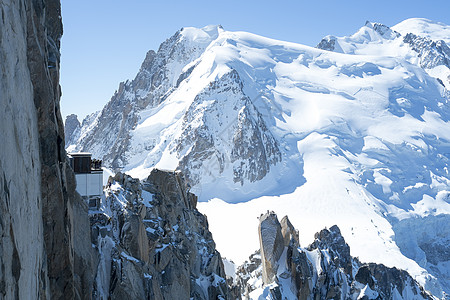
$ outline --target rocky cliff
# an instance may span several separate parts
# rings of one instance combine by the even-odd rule
[[[0,120],[1,127],[0,172],[0,231],[2,238],[0,246],[0,297],[6,299],[67,299],[90,298],[89,289],[93,279],[92,273],[94,258],[89,239],[89,225],[85,206],[75,192],[75,182],[73,173],[66,162],[64,146],[64,129],[59,110],[60,89],[59,82],[59,50],[62,27],[59,1],[50,0],[38,1],[1,1],[0,54],[1,67],[0,110],[2,114]]]
[[[285,216],[280,223],[275,213],[268,212],[260,216],[259,233],[261,247],[245,264],[238,268],[236,278],[234,282],[234,290],[240,291],[240,296],[244,299],[260,299],[261,295],[265,299],[433,299],[407,272],[396,268],[389,268],[381,264],[370,263],[366,265],[350,255],[350,248],[342,236],[338,227],[333,225],[330,229],[325,229],[316,234],[313,243],[305,248],[299,246],[298,232]]]
[[[281,161],[281,154],[278,143],[266,125],[261,114],[253,102],[244,92],[243,83],[236,69],[230,71],[212,82],[196,96],[183,118],[180,133],[173,136],[169,144],[169,148],[176,153],[180,160],[177,169],[181,170],[188,178],[191,185],[199,185],[206,181],[201,175],[206,168],[213,177],[232,173],[232,180],[242,187],[245,182],[255,182],[264,178],[269,172],[272,166]],[[209,105],[205,106],[206,101]]]
[[[90,216],[92,228],[92,242],[101,257],[96,274],[96,282],[94,290],[94,298],[99,299],[175,299],[232,299],[225,278],[224,268],[221,257],[215,248],[215,244],[209,231],[206,217],[196,210],[197,197],[189,192],[189,186],[179,172],[155,170],[142,182],[120,173],[109,179],[105,195],[98,211],[91,211]]]
[[[81,128],[81,125],[76,114],[71,114],[67,116],[65,121],[64,124],[65,144],[66,147],[74,143],[75,141],[73,140],[74,138],[79,136]]]

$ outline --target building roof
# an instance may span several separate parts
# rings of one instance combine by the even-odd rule
[[[77,152],[73,153],[69,153],[67,154],[73,157],[78,156],[78,157],[80,156],[84,156],[84,157],[88,156],[91,157],[92,155],[92,153],[86,152]]]

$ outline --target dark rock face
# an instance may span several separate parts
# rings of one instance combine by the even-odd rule
[[[421,37],[411,33],[409,33],[404,36],[403,41],[410,45],[411,49],[419,54],[420,62],[420,66],[423,68],[433,68],[437,66],[442,65],[446,66],[450,68],[450,49],[444,41],[433,41],[427,38]]]
[[[272,299],[391,299],[433,299],[430,295],[405,271],[375,263],[363,264],[356,258],[350,257],[350,249],[342,236],[338,227],[333,225],[330,229],[325,229],[316,234],[314,242],[306,248],[300,248],[298,241],[298,235],[286,216],[279,224],[276,214],[268,212],[260,217],[260,226],[265,228],[265,235],[260,234],[261,252],[279,253],[280,251],[286,254],[271,256],[279,258],[277,262],[268,265],[264,258],[256,260],[255,255],[251,256],[251,261],[238,268],[237,277],[234,283],[234,290],[240,290],[240,296],[246,299],[253,290],[252,297],[257,297],[255,289],[260,289],[263,295],[271,294]],[[273,251],[273,244],[281,245],[282,250]],[[269,272],[273,275],[268,282],[265,278],[264,274]],[[286,245],[286,233],[291,233],[289,241]],[[277,237],[281,234],[285,236],[284,242]],[[278,239],[279,243],[272,243]]]
[[[335,50],[336,38],[332,36],[328,36],[324,38],[323,38],[316,47],[319,49],[330,51],[334,51]]]
[[[0,2],[2,13],[0,17],[0,59],[2,67],[0,69],[0,109],[1,113],[0,124],[0,195],[0,299],[18,299],[27,295],[31,298],[48,295],[48,291],[45,280],[47,271],[43,245],[42,210],[41,204],[40,181],[41,168],[39,162],[39,135],[37,129],[36,110],[33,99],[33,89],[27,63],[26,41],[27,27],[27,19],[24,1]],[[28,222],[32,227],[24,226]],[[40,279],[41,274],[45,275]]]
[[[344,269],[345,272],[350,274],[352,270],[352,258],[350,255],[350,248],[343,238],[339,229],[335,224],[329,230],[325,229],[315,234],[315,240],[308,248],[309,252],[316,249],[326,249],[327,247],[336,254],[334,263],[335,263],[337,267]]]
[[[280,257],[284,249],[284,241],[280,224],[275,213],[271,212],[263,215],[260,218],[260,223],[258,229],[260,244],[261,258],[263,266],[262,278],[264,284],[269,284],[274,281],[276,274]]]
[[[90,246],[89,225],[85,206],[75,191],[75,181],[73,173],[66,162],[63,124],[59,110],[60,89],[59,84],[59,43],[62,33],[62,27],[59,0],[31,1],[1,1],[0,56],[2,62],[0,100],[2,115],[2,144],[0,160],[1,178],[0,231],[3,237],[0,249],[0,290],[1,298],[60,299],[71,299],[90,298],[90,289],[93,279],[94,256]]]
[[[371,29],[381,37],[385,39],[394,39],[400,37],[401,35],[387,26],[379,23],[374,23],[367,21],[364,26]],[[319,43],[316,48],[329,51],[344,52],[341,48],[337,42],[337,38],[333,36],[325,36]]]
[[[62,28],[60,6],[59,1],[33,1],[31,5],[27,7],[27,46],[28,66],[30,71],[38,122],[41,168],[41,187],[45,252],[46,250],[50,293],[53,298],[89,298],[89,293],[83,289],[89,287],[92,280],[92,275],[89,271],[93,266],[92,255],[88,250],[90,245],[89,236],[75,235],[76,231],[83,230],[86,234],[87,216],[81,213],[77,214],[79,218],[75,218],[76,211],[85,209],[81,200],[75,192],[75,182],[73,174],[66,161],[66,154],[64,148],[64,128],[59,109],[59,100],[61,95],[59,83],[59,51]],[[75,268],[81,264],[87,267],[83,274],[77,274]],[[75,236],[82,239],[75,241]]]
[[[262,278],[262,262],[260,252],[258,249],[256,252],[249,256],[249,260],[242,265],[237,268],[236,273],[237,274],[236,281],[228,284],[233,287],[233,299],[241,299],[241,297],[245,299],[249,298],[249,293],[253,291],[254,287],[248,281],[255,277],[258,278]]]
[[[396,38],[401,36],[401,34],[393,30],[389,27],[383,24],[379,23],[374,23],[367,21],[366,22],[365,26],[371,28],[381,36],[385,38],[390,39]]]
[[[153,170],[149,177],[142,182],[120,173],[109,180],[106,198],[99,211],[90,213],[93,242],[99,252],[100,261],[96,276],[96,285],[94,291],[95,298],[104,299],[110,298],[115,299],[230,299],[230,291],[226,283],[224,268],[220,255],[215,249],[215,244],[209,231],[206,217],[196,210],[197,197],[189,192],[189,187],[181,173],[157,170]]]

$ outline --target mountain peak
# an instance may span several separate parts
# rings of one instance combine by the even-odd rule
[[[411,18],[403,21],[392,27],[392,29],[404,35],[411,33],[423,37],[428,38],[434,41],[442,40],[449,44],[450,42],[450,26],[446,24],[439,22],[429,20],[425,18]]]
[[[383,24],[375,22],[366,21],[365,26],[372,29],[384,38],[387,39],[392,39],[400,36],[400,34],[394,31],[389,27]]]
[[[180,32],[181,34],[185,39],[195,43],[208,44],[219,36],[220,33],[224,31],[223,27],[220,25],[208,25],[202,28],[190,27],[186,27],[182,28]]]

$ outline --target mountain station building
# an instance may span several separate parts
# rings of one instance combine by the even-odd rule
[[[80,152],[76,153],[69,153],[68,156],[71,166],[75,174],[76,180],[76,190],[86,202],[90,209],[98,209],[100,203],[100,199],[103,193],[103,177],[102,162],[103,161],[91,158],[92,154],[85,152]]]

